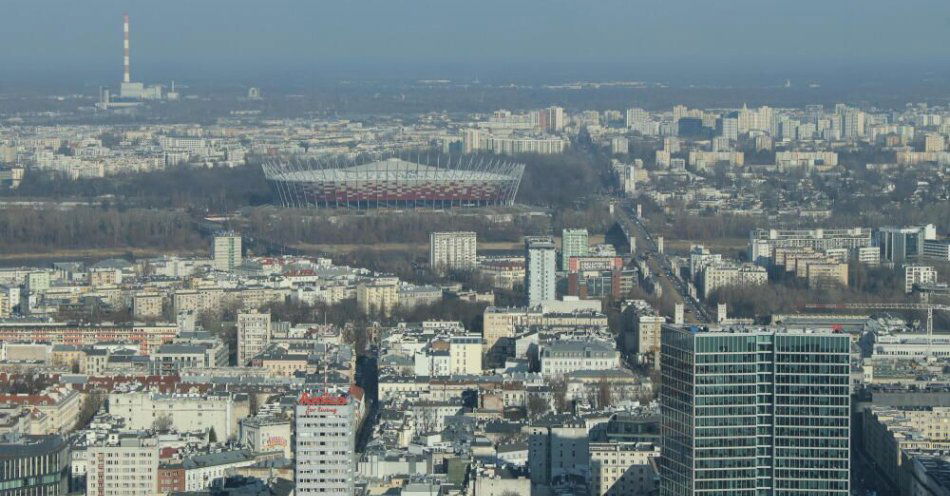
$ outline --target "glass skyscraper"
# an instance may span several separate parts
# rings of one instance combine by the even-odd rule
[[[661,349],[661,428],[662,450],[660,464],[661,496],[702,495],[752,495],[756,496],[849,495],[850,450],[850,340],[847,334],[814,330],[750,327],[710,329],[693,326],[663,325]]]

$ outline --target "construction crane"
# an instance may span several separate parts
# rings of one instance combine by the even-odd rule
[[[836,304],[807,304],[803,307],[810,309],[840,310],[847,309],[907,310],[923,310],[927,312],[927,331],[928,341],[932,343],[933,327],[933,314],[935,310],[942,311],[950,311],[950,305],[943,305],[923,303],[840,303]]]

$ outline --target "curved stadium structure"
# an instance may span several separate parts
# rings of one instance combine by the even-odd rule
[[[299,208],[318,207],[333,207],[367,209],[393,207],[397,208],[430,207],[438,208],[513,205],[525,166],[498,158],[459,157],[447,160],[440,158],[437,162],[390,157],[388,158],[342,162],[311,160],[276,160],[263,163],[264,174],[283,206]]]

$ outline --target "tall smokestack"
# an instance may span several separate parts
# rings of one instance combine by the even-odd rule
[[[124,13],[124,23],[123,27],[124,35],[124,40],[123,44],[124,52],[124,73],[123,82],[127,83],[131,82],[130,73],[130,30],[129,15]]]

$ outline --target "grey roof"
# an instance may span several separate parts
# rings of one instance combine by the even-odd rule
[[[197,455],[186,458],[182,462],[183,467],[187,470],[197,468],[215,466],[254,460],[254,454],[248,450],[237,450],[233,451],[227,451]]]
[[[0,460],[7,459],[15,459],[49,454],[65,448],[65,441],[61,436],[55,435],[49,435],[39,436],[27,435],[25,436],[6,436],[0,437]]]

